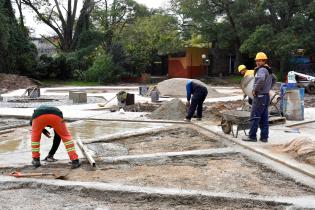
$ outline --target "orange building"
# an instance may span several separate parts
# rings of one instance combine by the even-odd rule
[[[180,53],[169,55],[168,64],[168,74],[169,78],[200,78],[206,76],[207,76],[208,70],[208,66],[203,63],[204,62],[202,56],[205,55],[208,59],[209,49],[207,48],[187,47],[184,53]]]

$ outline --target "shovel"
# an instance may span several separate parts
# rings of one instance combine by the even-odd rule
[[[24,173],[15,171],[15,172],[10,173],[10,174],[8,175],[13,176],[17,178],[30,177],[37,177],[50,176],[54,176],[55,179],[65,179],[66,177],[69,173],[59,174],[61,173]]]

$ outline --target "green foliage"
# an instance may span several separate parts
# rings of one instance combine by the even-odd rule
[[[124,39],[123,40],[124,45],[129,56],[130,64],[133,68],[131,73],[138,75],[144,72],[149,65],[153,62],[157,55],[161,55],[173,52],[181,48],[183,44],[180,39],[180,35],[178,29],[177,21],[174,17],[167,15],[157,14],[152,16],[144,18],[140,18],[132,25],[125,30],[123,34]]]
[[[272,26],[268,24],[269,25],[264,25],[257,27],[256,31],[250,35],[248,39],[243,43],[240,49],[242,52],[246,52],[250,54],[251,57],[254,57],[257,52],[260,51],[264,52],[269,54],[273,50],[271,49],[273,42],[274,34]]]
[[[88,81],[97,81],[100,83],[109,83],[114,82],[120,77],[121,69],[113,62],[112,57],[111,55],[104,53],[100,53],[96,58],[94,63],[91,68],[90,67],[86,73],[86,77]]]
[[[36,57],[37,51],[34,45],[30,41],[28,35],[25,30],[25,28],[22,28],[18,23],[15,17],[11,1],[9,0],[0,0],[0,50],[0,72],[11,73],[29,74],[33,70],[36,65]]]

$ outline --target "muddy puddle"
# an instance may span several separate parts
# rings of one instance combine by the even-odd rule
[[[293,179],[286,177],[238,153],[230,153],[232,154],[216,155],[214,156],[185,158],[181,157],[163,158],[153,161],[143,161],[137,164],[131,164],[126,161],[115,164],[108,164],[101,166],[96,170],[91,170],[86,164],[78,169],[71,171],[65,180],[78,181],[116,183],[140,186],[175,188],[193,190],[201,190],[215,192],[244,193],[244,194],[274,196],[296,196],[315,195],[314,190],[308,187],[295,182]],[[47,166],[42,167],[36,170],[36,172],[44,172],[65,173],[64,166],[54,165],[53,167]],[[32,169],[24,168],[21,172],[35,172]],[[2,169],[2,174],[6,174],[10,171]]]
[[[168,130],[159,131],[154,133],[132,137],[124,139],[113,140],[106,143],[99,143],[87,144],[87,146],[96,157],[103,157],[125,155],[148,154],[164,152],[176,152],[196,150],[201,150],[213,148],[220,148],[225,147],[224,143],[217,140],[214,135],[205,135],[194,129],[186,127],[173,127],[172,129]]]
[[[21,127],[23,128],[12,129],[8,130],[0,131],[0,154],[2,153],[6,153],[15,151],[19,149],[19,148],[23,146],[23,142],[27,141],[29,139],[30,135],[30,129],[27,127]]]
[[[82,121],[74,123],[68,124],[68,127],[74,139],[79,138],[84,141],[86,139],[97,139],[103,137],[107,135],[116,134],[127,132],[131,132],[136,131],[140,129],[148,128],[148,129],[152,128],[152,129],[156,128],[156,129],[164,127],[166,125],[150,123],[144,123],[122,122],[109,122],[98,120],[100,121],[94,120],[89,120],[87,121]]]

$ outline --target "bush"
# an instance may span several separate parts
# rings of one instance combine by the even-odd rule
[[[116,80],[120,78],[121,71],[122,73],[121,68],[114,63],[111,55],[105,53],[97,56],[92,67],[88,69],[86,73],[86,77],[88,81],[97,81],[100,83],[108,83],[118,81]]]

